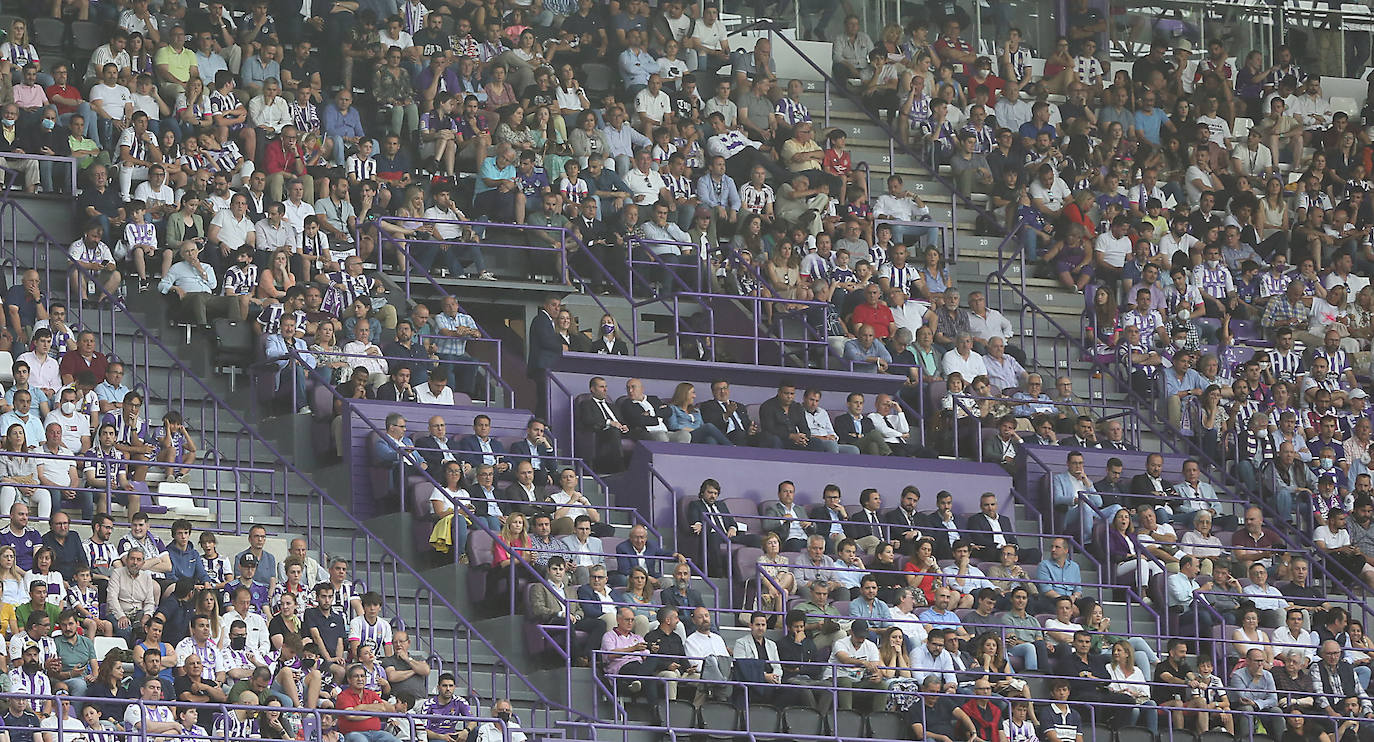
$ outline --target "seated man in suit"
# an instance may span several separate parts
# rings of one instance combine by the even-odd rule
[[[627,539],[616,546],[617,561],[615,571],[610,574],[610,581],[613,586],[620,587],[625,585],[631,570],[635,567],[641,567],[647,572],[650,588],[655,589],[671,585],[673,581],[671,577],[664,574],[669,563],[668,558],[684,562],[686,558],[679,554],[666,551],[650,541],[647,528],[641,524],[636,524],[631,530]]]
[[[795,484],[790,481],[783,481],[778,486],[777,499],[766,504],[761,511],[763,531],[775,533],[779,536],[783,551],[801,552],[806,548],[807,538],[813,525],[806,520],[803,508],[795,502]]]
[[[845,526],[848,537],[854,540],[861,549],[872,555],[877,545],[887,540],[887,530],[880,517],[881,503],[881,495],[875,487],[862,490],[860,497],[860,508]]]
[[[864,414],[864,395],[856,392],[848,395],[846,399],[846,412],[836,416],[833,421],[833,427],[838,437],[838,443],[851,445],[859,449],[861,453],[872,455],[892,455],[893,448],[886,442],[883,435],[877,431],[874,421]]]
[[[644,393],[642,381],[633,377],[626,381],[627,396],[618,402],[620,417],[629,428],[630,436],[637,440],[669,441],[681,443],[690,442],[690,431],[668,431],[661,412],[665,404],[657,396],[648,396]]]
[[[991,561],[998,560],[1001,546],[1008,543],[1019,546],[1010,519],[998,513],[997,495],[985,492],[980,498],[980,512],[970,515],[965,525],[965,536],[970,542],[973,559],[980,561]],[[1022,560],[1029,562],[1039,562],[1038,549],[1032,560],[1027,551],[1021,550]]]
[[[982,461],[989,463],[998,463],[1010,473],[1015,473],[1020,459],[1024,458],[1023,440],[1016,430],[1017,419],[1011,415],[1006,415],[998,420],[998,436],[984,436],[983,442]]]
[[[1135,475],[1131,480],[1129,489],[1132,494],[1142,496],[1132,501],[1122,503],[1124,507],[1132,508],[1139,502],[1151,502],[1161,509],[1172,495],[1175,484],[1162,478],[1164,461],[1163,456],[1157,453],[1153,453],[1147,456],[1145,469],[1144,473]]]
[[[534,484],[541,487],[549,485],[558,469],[558,463],[555,459],[556,451],[553,440],[547,433],[547,424],[542,418],[534,417],[527,424],[525,437],[511,446],[510,452],[516,464],[523,460],[532,464],[534,475]]]
[[[1071,450],[1066,457],[1066,471],[1054,474],[1051,481],[1052,502],[1056,512],[1063,510],[1064,516],[1058,532],[1068,535],[1076,535],[1081,543],[1085,543],[1097,516],[1088,503],[1100,509],[1103,503],[1102,497],[1095,492],[1095,485],[1085,471],[1083,454],[1078,450]]]
[[[576,427],[581,435],[592,440],[591,449],[586,457],[592,460],[594,469],[599,473],[614,473],[623,470],[624,464],[621,448],[622,438],[631,430],[618,416],[607,397],[607,385],[604,378],[597,376],[589,380],[589,396],[579,401],[575,409]]]
[[[713,425],[722,431],[731,442],[738,446],[754,445],[758,442],[759,424],[751,419],[745,406],[730,399],[730,385],[728,381],[718,380],[711,383],[712,399],[698,406],[705,423]]]
[[[471,466],[457,457],[459,450],[455,441],[446,435],[446,422],[443,417],[437,415],[430,418],[428,422],[428,435],[416,440],[415,445],[431,472],[442,472],[444,464],[450,461],[460,461],[465,478],[470,480],[473,470]]]
[[[882,516],[882,521],[890,526],[887,530],[889,539],[899,554],[906,554],[909,547],[922,537],[921,529],[926,526],[928,517],[918,511],[920,492],[916,485],[907,485],[900,493],[900,506],[890,510]]]
[[[522,459],[516,462],[514,470],[514,480],[502,491],[502,499],[510,502],[501,502],[501,507],[506,516],[519,511],[529,517],[539,513],[549,513],[547,505],[539,503],[541,499],[535,483],[535,471],[531,461]]]
[[[1080,415],[1076,420],[1073,434],[1061,439],[1058,444],[1062,447],[1066,447],[1078,449],[1086,449],[1099,448],[1100,444],[1097,438],[1095,425],[1093,419],[1086,415]]]
[[[413,403],[417,401],[416,391],[411,383],[411,369],[406,366],[400,366],[392,371],[388,381],[378,386],[375,392],[376,399],[383,401],[406,402]]]
[[[414,443],[406,433],[407,422],[401,413],[390,413],[385,419],[386,433],[373,441],[372,454],[374,465],[390,470],[389,485],[389,497],[399,497],[403,496],[404,470],[408,468],[427,469],[427,464],[415,449]]]
[[[711,576],[724,575],[728,555],[727,538],[733,543],[754,546],[759,544],[758,536],[741,534],[739,526],[726,505],[718,501],[721,489],[717,480],[707,478],[703,481],[699,489],[698,498],[689,503],[685,520],[686,530],[683,536],[690,552],[700,555],[699,563],[706,565]]]
[[[483,464],[493,466],[498,477],[503,477],[510,471],[511,463],[504,458],[506,450],[501,442],[491,436],[491,418],[484,414],[479,414],[473,420],[473,434],[464,437],[457,442],[459,450],[467,453],[460,455],[464,462],[474,468]]]
[[[826,539],[826,552],[834,553],[837,544],[848,536],[845,530],[845,524],[850,520],[845,506],[840,502],[842,493],[836,484],[829,484],[824,487],[821,504],[814,506],[808,514],[811,524],[811,532]]]

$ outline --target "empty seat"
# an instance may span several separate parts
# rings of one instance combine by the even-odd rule
[[[792,706],[784,709],[781,714],[787,731],[792,734],[801,735],[818,736],[825,733],[823,716],[816,708],[800,706]]]
[[[777,734],[783,731],[782,719],[777,709],[772,706],[752,702],[747,708],[745,718],[748,731],[755,734]]]
[[[864,718],[862,714],[851,709],[842,709],[837,712],[834,723],[833,735],[846,739],[864,739]]]
[[[1117,742],[1155,742],[1156,736],[1146,728],[1134,726],[1127,726],[1121,728],[1116,731]],[[1224,735],[1229,740],[1231,739],[1230,735]]]
[[[909,731],[902,716],[898,713],[886,711],[870,713],[867,718],[870,737],[877,739],[902,739],[906,737]]]
[[[709,701],[700,708],[700,723],[699,728],[707,730],[734,732],[738,727],[738,715],[734,706],[729,703],[714,701]]]

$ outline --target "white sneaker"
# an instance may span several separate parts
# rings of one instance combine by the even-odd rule
[[[492,281],[498,280],[494,274],[489,271],[484,271],[480,273],[479,278],[483,280]]]

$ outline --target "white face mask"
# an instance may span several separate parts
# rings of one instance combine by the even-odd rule
[[[1190,310],[1186,309],[1180,309],[1177,313],[1177,317],[1179,320],[1186,321],[1190,318]]]
[[[1179,339],[1172,342],[1173,346],[1177,349],[1183,349],[1186,345],[1186,339]]]
[[[76,410],[76,406],[75,403],[69,401],[61,403],[60,408],[61,413],[65,416],[70,416],[74,414]]]
[[[1210,260],[1206,262],[1209,268],[1210,269],[1215,270],[1220,267],[1220,261],[1214,260]]]
[[[1321,467],[1325,469],[1334,466],[1334,460],[1329,457],[1325,457],[1321,459]]]

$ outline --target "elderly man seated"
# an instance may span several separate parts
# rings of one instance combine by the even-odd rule
[[[196,242],[187,240],[178,247],[180,262],[175,263],[162,278],[157,289],[161,294],[178,299],[173,315],[177,320],[206,328],[210,327],[208,319],[211,314],[227,317],[236,309],[235,297],[216,296],[217,279],[213,267],[200,261],[200,250]]]

